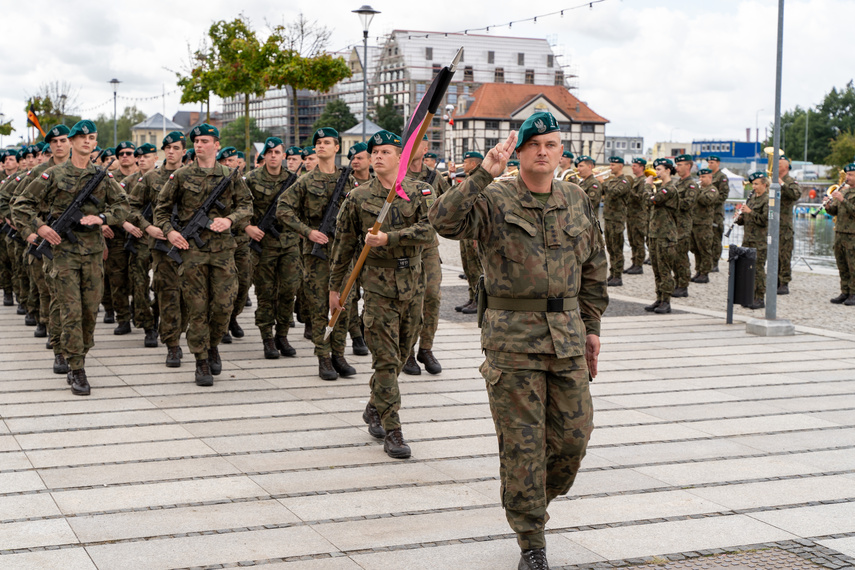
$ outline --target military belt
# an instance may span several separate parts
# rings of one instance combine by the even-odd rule
[[[420,254],[413,257],[393,258],[377,258],[367,257],[364,263],[367,266],[397,269],[403,269],[416,266],[421,263],[421,256]]]
[[[577,297],[540,299],[526,299],[495,297],[487,295],[487,309],[498,310],[536,312],[566,312],[578,309],[578,302]]]

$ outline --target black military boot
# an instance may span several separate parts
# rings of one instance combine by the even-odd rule
[[[115,315],[114,311],[111,309],[105,311],[105,314],[103,319],[103,323],[108,324],[113,324],[116,322],[115,319]]]
[[[47,350],[51,350],[54,348],[50,339],[47,340],[45,347]]]
[[[131,325],[129,321],[121,322],[114,330],[113,333],[115,335],[126,335],[131,333]]]
[[[521,553],[521,558],[518,566],[518,570],[549,570],[549,566],[547,560],[545,548],[537,548],[539,549],[523,550]]]
[[[242,338],[246,335],[243,330],[237,322],[235,318],[232,318],[229,324],[229,330],[231,334],[234,338]]]
[[[154,329],[146,329],[145,332],[144,347],[158,347],[158,342],[157,337],[158,339],[157,331]]]
[[[390,457],[398,459],[405,459],[411,457],[411,449],[405,442],[403,437],[401,427],[392,430],[387,433],[384,439],[384,450]]]
[[[412,352],[411,352],[404,365],[401,371],[408,375],[421,375],[421,369],[417,363]]]
[[[708,275],[709,274],[699,274],[695,280],[695,283],[702,284],[706,284],[710,282]]]
[[[657,300],[652,304],[644,307],[644,310],[648,312],[654,312],[656,308],[657,308],[661,305],[662,301],[661,300]]]
[[[248,295],[247,298],[245,302],[245,307],[252,307],[253,304],[251,299]]]
[[[659,305],[653,312],[657,314],[666,314],[671,313],[671,308],[670,301],[662,301]]]
[[[753,303],[750,305],[745,308],[747,308],[753,310],[761,309],[765,308],[765,303],[763,298],[755,298]]]
[[[784,284],[785,285],[779,285],[777,288],[777,294],[780,295],[787,295],[789,294],[789,290],[788,285]]]
[[[179,353],[180,349],[177,345],[172,347],[167,347],[167,354],[165,364],[167,367],[176,368],[181,366],[181,357]]]
[[[648,257],[644,260],[643,265],[651,265],[651,259]]]
[[[29,313],[26,313],[25,317],[24,322],[26,326],[36,326],[37,322],[36,318]]]
[[[613,277],[607,281],[607,285],[613,287],[623,286],[622,285],[622,278],[620,277]]]
[[[715,273],[721,272],[720,271],[718,265],[716,265],[718,264],[714,265],[710,272]]]
[[[338,374],[334,368],[330,357],[326,356],[318,356],[319,364],[319,375],[321,379],[329,381],[337,380]]]
[[[346,360],[344,354],[332,354],[331,362],[337,373],[342,377],[349,377],[355,375],[356,371]]]
[[[427,372],[434,375],[442,372],[442,368],[430,349],[419,348],[416,359],[419,362],[423,363]]]
[[[27,313],[26,309],[23,305],[19,303],[18,308],[17,306],[16,313],[19,315],[26,315]]]
[[[830,302],[834,304],[842,304],[848,299],[849,295],[848,293],[842,293],[836,297],[831,299]]]
[[[262,339],[264,357],[267,359],[277,359],[280,357],[280,353],[276,347],[273,338]]]
[[[14,304],[13,296],[12,292],[8,291],[4,291],[4,296],[3,305],[6,306],[13,306]]]
[[[287,337],[282,337],[276,336],[274,342],[276,347],[280,352],[282,356],[288,357],[292,357],[296,356],[296,349],[290,345]]]
[[[356,337],[352,337],[352,351],[354,355],[365,356],[369,354],[370,352],[362,336],[358,336]]]
[[[305,323],[304,324],[304,330],[303,337],[311,342],[312,338],[312,325],[310,321]]]
[[[36,328],[34,332],[34,337],[39,338],[46,338],[47,334],[46,325],[42,323],[37,323]]]
[[[375,407],[370,404],[367,404],[362,416],[365,423],[368,424],[368,431],[371,436],[378,439],[384,439],[386,435],[385,429],[383,428],[379,414]]]
[[[843,303],[843,305],[847,306],[851,306],[855,305],[855,295],[850,295]]]
[[[232,338],[229,332],[227,331],[223,336],[221,340],[222,345],[223,344],[231,344],[232,342]]]
[[[676,287],[672,293],[671,297],[677,298],[680,297],[688,297],[688,291],[687,287]]]
[[[222,368],[222,364],[218,348],[213,347],[208,349],[208,358],[210,369],[211,374],[215,376],[220,375]]]
[[[66,374],[69,372],[68,365],[66,360],[62,354],[55,354],[55,358],[53,366],[53,372],[56,374]]]
[[[460,311],[464,314],[473,314],[477,313],[477,300],[472,300],[465,306]]]
[[[196,360],[195,382],[197,386],[213,386],[214,382],[213,376],[210,369],[208,359]]]
[[[632,275],[643,274],[643,267],[638,265],[633,264],[630,268],[624,271],[624,273],[628,275]]]
[[[462,312],[464,308],[473,303],[474,301],[470,298],[467,302],[462,305],[458,306],[457,305],[454,309],[458,312]]]
[[[71,390],[74,395],[88,396],[92,392],[84,369],[80,369],[78,370],[70,371],[67,376],[68,381],[71,386]]]

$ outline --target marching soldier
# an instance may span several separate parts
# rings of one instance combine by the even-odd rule
[[[734,223],[745,226],[742,247],[755,248],[757,252],[754,293],[754,303],[746,308],[753,309],[760,309],[765,307],[766,277],[765,267],[767,251],[768,203],[767,191],[769,187],[769,181],[764,172],[753,172],[748,178],[753,188],[754,193],[745,204],[737,205],[736,209],[739,214]]]
[[[713,262],[712,257],[713,253],[714,239],[713,227],[714,211],[718,202],[718,192],[712,182],[713,174],[711,169],[700,169],[698,173],[700,178],[700,187],[698,191],[695,206],[692,212],[692,233],[691,250],[695,258],[696,275],[690,281],[701,284],[709,283],[708,273],[712,270]]]
[[[13,287],[13,267],[12,257],[14,254],[14,248],[8,244],[5,239],[0,238],[0,286],[4,291],[3,306],[14,306]],[[0,159],[3,170],[2,180],[0,180],[0,201],[2,201],[2,195],[4,194],[6,185],[17,170],[17,162],[16,153],[11,151],[0,151]],[[0,224],[6,223],[5,220],[0,219]]]
[[[286,151],[286,167],[291,173],[296,172],[299,167],[303,164],[302,153],[302,149],[297,146],[290,146]]]
[[[90,387],[85,371],[85,356],[94,343],[95,318],[103,286],[103,256],[104,242],[97,227],[107,224],[120,226],[128,213],[127,197],[109,173],[98,185],[92,193],[99,205],[87,200],[81,207],[83,215],[73,232],[77,239],[74,243],[64,235],[60,236],[40,217],[40,205],[43,201],[50,215],[58,219],[97,171],[88,158],[97,141],[97,130],[93,121],[83,120],[72,126],[68,136],[73,151],[68,161],[45,171],[26,188],[14,205],[16,219],[20,220],[23,232],[31,243],[35,238],[30,234],[36,234],[48,242],[53,250],[50,272],[59,306],[62,330],[61,345],[69,367],[68,382],[74,395],[90,395]]]
[[[793,207],[801,197],[801,187],[790,174],[790,159],[781,154],[779,161],[779,180],[781,187],[780,220],[779,233],[779,258],[777,288],[777,295],[784,295],[789,294],[788,284],[792,279],[792,255],[794,244]]]
[[[477,313],[477,306],[476,302],[477,292],[477,283],[483,271],[477,249],[477,244],[471,240],[460,240],[460,250],[461,260],[464,276],[468,284],[468,294],[469,298],[468,302],[463,305],[455,307],[456,311],[466,314],[473,314]],[[463,167],[464,179],[480,165],[483,160],[483,154],[474,151],[470,151],[463,154]]]
[[[708,168],[713,172],[712,184],[716,187],[717,200],[715,205],[713,223],[714,239],[712,253],[712,267],[711,272],[719,272],[718,263],[721,258],[723,247],[722,243],[724,231],[725,204],[728,198],[730,189],[729,182],[727,178],[720,168],[720,158],[717,156],[708,156]]]
[[[306,172],[312,172],[317,166],[319,162],[319,158],[313,145],[301,150],[301,155],[303,164]]]
[[[361,281],[357,278],[353,293],[349,298],[348,314],[349,332],[351,337],[353,354],[363,356],[368,355],[370,352],[364,340],[363,333],[364,326],[359,311],[358,304],[360,296]],[[351,147],[348,152],[352,174],[356,186],[369,184],[373,176],[370,169],[370,156],[367,151],[367,143],[359,142]]]
[[[676,184],[672,177],[676,174],[676,169],[670,159],[655,159],[654,164],[655,170],[662,183],[661,187],[652,194],[651,201],[653,205],[649,229],[649,244],[651,263],[654,274],[657,300],[652,304],[644,307],[644,311],[666,314],[671,312],[670,299],[674,290],[674,281],[673,274],[675,259],[675,251],[678,238],[677,220],[680,200]],[[647,177],[647,183],[653,185],[653,176]]]
[[[436,170],[437,165],[438,157],[436,153],[430,152],[426,152],[423,159],[423,164],[432,170]]]
[[[220,182],[231,174],[228,168],[216,163],[216,154],[219,147],[219,130],[206,122],[192,129],[190,136],[196,152],[196,161],[172,173],[158,194],[154,214],[155,222],[172,245],[178,250],[183,261],[178,271],[182,286],[182,297],[187,306],[187,343],[196,360],[195,383],[200,386],[213,386],[213,376],[221,374],[222,366],[218,346],[227,329],[237,293],[238,285],[234,257],[236,243],[229,229],[252,214],[252,202],[250,193],[241,177],[232,178],[219,200],[224,207],[216,206],[209,212],[213,222],[199,233],[204,245],[200,246],[192,239],[188,242],[172,224],[173,207],[177,207],[177,218],[180,226],[184,227]]]
[[[588,197],[595,212],[599,212],[600,203],[602,199],[602,192],[601,183],[593,174],[593,170],[596,165],[594,159],[586,155],[582,155],[575,159],[575,164],[578,171],[579,185]]]
[[[477,239],[484,260],[483,313],[481,341],[486,359],[479,369],[484,377],[499,444],[502,503],[521,550],[520,570],[547,569],[545,528],[549,502],[570,490],[580,466],[594,425],[589,380],[597,375],[601,315],[609,304],[606,288],[607,262],[595,209],[575,185],[552,179],[562,150],[558,123],[550,113],[535,113],[522,124],[519,136],[513,131],[507,140],[490,150],[483,164],[465,182],[450,189],[431,206],[430,219],[439,234],[452,239]],[[520,176],[508,181],[492,182],[502,172],[515,144],[520,163]]]
[[[841,294],[830,300],[831,303],[849,306],[855,306],[855,163],[850,163],[843,168],[846,175],[846,184],[831,195],[831,199],[826,201],[825,209],[831,216],[836,216],[835,229],[834,251],[840,278]]]
[[[609,273],[608,286],[622,286],[622,275],[624,271],[624,228],[626,224],[627,200],[632,180],[623,174],[624,158],[612,155],[609,159],[611,174],[611,178],[604,183],[604,199],[603,216],[605,224],[605,239],[608,252],[609,264]]]
[[[643,265],[645,257],[645,242],[648,230],[650,211],[650,198],[653,192],[653,186],[647,183],[644,173],[647,162],[644,158],[633,158],[631,164],[633,178],[627,198],[627,232],[631,250],[631,266],[624,273],[630,275],[643,274]]]
[[[237,151],[235,147],[229,146],[221,149],[217,154],[216,159],[219,164],[224,165],[231,169],[238,167]]]
[[[679,197],[679,202],[677,220],[677,234],[678,234],[674,269],[675,279],[675,288],[671,297],[688,297],[688,286],[691,274],[689,256],[692,234],[692,220],[694,207],[697,194],[697,185],[691,174],[693,160],[691,155],[684,154],[676,157],[674,161],[678,177],[677,186]]]
[[[25,146],[16,153],[16,159],[17,171],[4,183],[0,199],[0,212],[6,223],[11,227],[12,233],[7,234],[4,239],[11,257],[11,275],[18,302],[17,315],[25,315],[25,324],[29,326],[36,326],[36,321],[29,312],[31,304],[29,292],[30,288],[28,272],[23,260],[25,242],[12,220],[11,209],[11,202],[16,193],[17,187],[35,165],[35,146]]]
[[[368,146],[367,143],[359,142],[352,146],[348,151],[347,157],[350,162],[350,166],[352,170],[352,176],[357,184],[361,185],[369,183],[372,177],[370,170],[370,157],[367,151]]]
[[[371,395],[363,416],[373,437],[384,439],[384,450],[391,458],[409,458],[412,452],[403,439],[399,414],[401,399],[397,378],[420,329],[425,280],[421,258],[423,247],[434,239],[435,233],[426,218],[433,191],[429,185],[405,177],[401,184],[410,201],[396,198],[376,235],[369,233],[381,211],[385,206],[387,195],[396,182],[402,144],[399,136],[387,131],[380,131],[369,138],[368,146],[376,176],[369,185],[355,188],[344,203],[338,217],[338,225],[332,250],[329,279],[329,306],[341,309],[339,293],[344,287],[349,269],[362,241],[371,248],[365,263],[363,276],[366,338],[372,357]]]

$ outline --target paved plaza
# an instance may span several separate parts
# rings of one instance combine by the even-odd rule
[[[407,462],[389,459],[360,418],[368,396],[370,357],[347,356],[358,371],[357,377],[324,383],[317,376],[317,362],[300,326],[290,335],[299,357],[265,361],[250,308],[239,319],[248,336],[220,348],[225,365],[213,388],[195,387],[190,353],[180,369],[164,368],[165,348],[143,349],[141,330],[120,338],[100,322],[86,368],[94,391],[89,398],[72,397],[63,377],[51,374],[52,355],[10,306],[0,311],[0,568],[125,569],[257,566],[266,570],[515,569],[519,554],[499,503],[497,447],[483,382],[476,368],[482,359],[475,320],[441,322],[435,349],[444,367],[442,375],[401,376],[403,429],[414,453]],[[607,568],[637,565],[647,568],[847,568],[855,564],[855,335],[813,329],[780,339],[747,336],[744,323],[725,325],[722,316],[675,303],[676,314],[612,316],[603,319],[601,373],[593,385],[596,426],[584,465],[570,495],[551,504],[547,551],[554,568]],[[444,287],[462,286],[453,266],[445,266]],[[773,566],[748,566],[752,559],[772,561]],[[628,306],[634,298],[614,295]]]

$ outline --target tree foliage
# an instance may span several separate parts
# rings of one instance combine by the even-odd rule
[[[374,121],[380,127],[391,132],[401,134],[404,126],[404,117],[395,109],[394,101],[391,95],[386,95],[383,105],[377,106],[375,110]]]
[[[855,161],[855,133],[852,131],[845,131],[835,138],[830,145],[831,151],[824,161],[827,165],[833,166],[836,170],[840,170],[846,165]]]
[[[132,139],[132,127],[146,119],[146,115],[134,105],[124,109],[121,115],[117,117],[116,126],[117,126],[118,142]],[[103,148],[115,146],[113,137],[114,127],[113,117],[101,113],[94,120],[98,133],[98,144]]]
[[[231,122],[220,131],[220,139],[221,147],[233,146],[238,149],[244,143],[246,127],[246,120],[245,116],[239,116],[236,120]],[[250,140],[256,142],[262,142],[272,135],[267,131],[259,128],[255,118],[250,117],[249,124]]]
[[[344,101],[340,99],[334,99],[327,103],[323,112],[312,126],[312,131],[322,128],[333,128],[342,133],[356,125],[358,121]]]
[[[72,125],[81,119],[80,117],[71,113],[76,109],[79,90],[66,82],[54,81],[41,85],[35,94],[28,97],[24,107],[25,113],[32,105],[42,127],[46,131],[52,127],[64,121],[67,125]]]
[[[210,96],[213,89],[209,74],[210,68],[214,60],[210,44],[204,39],[199,48],[192,52],[188,43],[188,61],[185,71],[185,75],[175,72],[178,78],[177,84],[181,89],[181,103],[206,103],[207,108],[206,121],[210,121]]]

